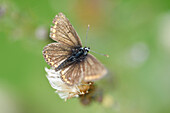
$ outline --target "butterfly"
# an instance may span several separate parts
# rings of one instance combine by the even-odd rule
[[[55,72],[60,71],[62,81],[68,85],[71,86],[77,85],[81,83],[83,81],[93,81],[101,78],[106,75],[107,71],[103,64],[98,61],[93,55],[89,54],[90,48],[88,47],[82,47],[82,44],[80,39],[78,35],[73,27],[69,21],[63,13],[58,13],[53,20],[53,25],[50,30],[50,36],[53,40],[58,42],[48,44],[48,45],[44,47],[43,51],[43,55],[45,60],[51,67],[55,69]]]

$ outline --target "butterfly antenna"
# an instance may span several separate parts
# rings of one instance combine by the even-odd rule
[[[96,52],[97,51],[90,50],[90,51],[95,53],[98,54],[103,55],[101,56],[106,56],[108,59],[109,55]]]
[[[86,36],[85,47],[86,47],[87,42],[87,38],[90,25],[88,23],[87,33],[86,31]]]

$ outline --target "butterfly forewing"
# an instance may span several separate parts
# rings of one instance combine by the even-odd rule
[[[83,78],[84,76],[83,80],[86,81],[93,81],[101,78],[105,76],[107,72],[107,70],[102,63],[99,62],[93,55],[89,54],[85,57],[87,58],[82,62],[83,64]]]
[[[64,14],[60,13],[58,14],[60,15],[56,15],[53,21],[53,25],[54,24],[51,28],[50,32],[50,36],[53,40],[57,41],[62,44],[66,46],[75,47],[81,47],[82,45],[79,37],[73,27],[70,23],[68,19],[66,18]]]
[[[43,55],[46,62],[52,67],[56,68],[65,60],[71,55],[71,48],[66,47],[68,46],[63,46],[62,44],[58,43],[51,43],[44,47],[43,51]]]

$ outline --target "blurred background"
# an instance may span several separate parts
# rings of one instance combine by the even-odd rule
[[[63,0],[56,0],[1,0],[0,3],[0,113],[54,113],[58,112],[63,113],[71,112],[76,113],[87,113],[91,112],[96,113],[161,113],[169,113],[170,111],[170,55],[170,0],[144,0],[140,1],[134,0]],[[90,23],[90,29],[88,35],[88,39],[87,44],[95,51],[106,54],[109,54],[109,58],[92,53],[107,67],[109,71],[108,76],[96,82],[97,86],[103,90],[103,102],[99,103],[95,101],[87,106],[85,106],[80,103],[78,98],[73,98],[65,102],[61,100],[51,87],[46,77],[45,67],[49,67],[42,56],[43,47],[52,42],[53,42],[49,37],[49,31],[53,19],[58,12],[63,12],[73,25],[84,44],[85,40],[87,27]]]

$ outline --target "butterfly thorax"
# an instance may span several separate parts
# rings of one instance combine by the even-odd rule
[[[89,47],[83,47],[85,48],[81,47],[77,47],[79,48],[72,49],[72,53],[70,57],[69,57],[58,66],[55,70],[57,71],[63,68],[72,64],[73,63],[79,62],[83,61],[86,57],[90,49]]]

